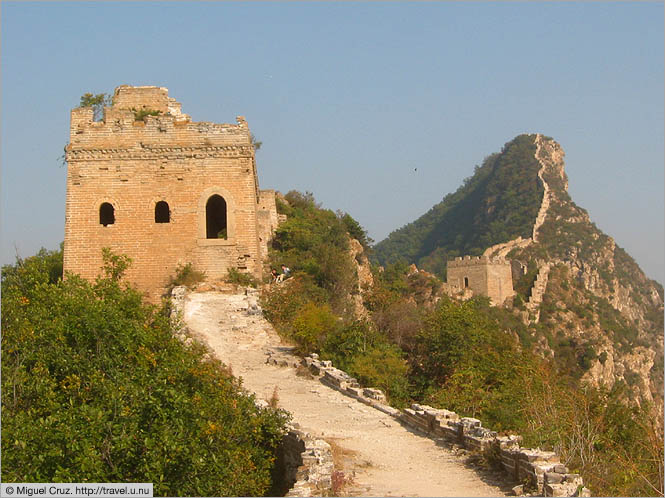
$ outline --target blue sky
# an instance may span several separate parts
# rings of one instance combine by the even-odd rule
[[[592,220],[635,258],[648,276],[664,282],[664,39],[662,2],[514,2],[284,2],[1,2],[2,111],[1,122],[2,199],[0,263],[13,262],[15,252],[27,257],[43,246],[55,249],[64,237],[65,169],[58,159],[68,139],[69,113],[84,92],[111,92],[121,84],[166,86],[194,121],[232,122],[242,114],[264,147],[256,154],[261,188],[311,191],[325,207],[350,212],[377,241],[427,211],[472,174],[474,166],[521,132],[540,132],[555,138],[565,149],[571,197],[589,212]]]

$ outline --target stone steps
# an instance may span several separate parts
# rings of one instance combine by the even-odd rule
[[[538,324],[540,312],[539,307],[542,302],[544,293],[545,293],[547,286],[550,268],[550,263],[544,263],[539,269],[537,277],[531,290],[531,294],[526,305],[528,311],[535,314],[534,322]]]

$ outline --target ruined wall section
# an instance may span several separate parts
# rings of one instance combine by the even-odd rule
[[[317,354],[311,354],[302,359],[301,363],[324,384],[364,404],[386,413],[397,420],[403,425],[434,439],[458,445],[470,451],[487,455],[500,464],[498,468],[503,470],[512,481],[521,482],[518,486],[513,487],[513,492],[519,496],[524,495],[528,488],[532,492],[526,496],[590,496],[590,490],[586,488],[580,475],[573,473],[564,465],[556,452],[520,447],[523,438],[519,435],[499,436],[497,432],[483,427],[480,420],[469,417],[460,417],[457,413],[444,409],[436,409],[426,405],[412,404],[410,408],[399,410],[387,404],[385,393],[377,388],[361,388],[356,379],[333,366],[331,361],[321,361]],[[269,356],[268,363],[286,366],[283,358]]]
[[[114,94],[114,106],[105,108],[104,121],[94,122],[91,108],[78,108],[71,112],[70,144],[65,148],[68,166],[64,264],[65,269],[91,280],[98,275],[102,264],[101,249],[106,246],[130,256],[134,262],[126,277],[143,290],[148,290],[150,299],[156,300],[178,265],[191,263],[212,278],[225,276],[229,267],[261,276],[261,266],[257,213],[259,195],[250,131],[244,118],[238,116],[236,124],[218,124],[203,122],[191,122],[188,116],[180,112],[180,105],[168,96],[166,89],[155,87],[119,87]],[[214,193],[222,196],[227,204],[227,239],[206,239],[205,203]],[[114,207],[115,222],[106,226],[100,224],[100,204],[107,202]],[[170,218],[168,223],[155,223],[155,206],[158,201],[168,202]],[[133,109],[161,110],[162,114],[137,121]]]
[[[512,283],[512,273],[510,263],[502,258],[489,258],[484,256],[476,257],[467,256],[463,258],[459,257],[447,263],[447,283],[453,293],[458,293],[469,289],[475,294],[489,297],[493,305],[501,305],[508,298],[515,294]]]
[[[262,261],[266,261],[268,256],[268,245],[274,234],[279,222],[276,205],[276,196],[274,190],[259,190],[259,200],[257,212],[260,250]]]

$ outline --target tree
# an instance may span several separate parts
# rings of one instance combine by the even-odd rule
[[[102,93],[95,95],[91,93],[86,93],[80,97],[80,102],[79,107],[93,107],[93,117],[94,121],[100,121],[103,116],[103,107],[112,105],[112,97],[110,94]]]
[[[105,251],[105,276],[91,283],[73,275],[58,279],[58,254],[43,252],[2,269],[2,480],[12,482],[153,482],[155,496],[260,496],[270,489],[275,450],[283,435],[287,414],[280,410],[256,407],[254,397],[246,394],[240,384],[218,360],[208,357],[199,343],[183,344],[172,334],[167,312],[142,304],[140,293],[122,283],[122,273],[129,263],[128,258]]]

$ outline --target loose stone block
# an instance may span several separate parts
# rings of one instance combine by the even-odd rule
[[[559,483],[563,482],[565,476],[562,474],[550,472],[546,472],[545,475],[545,482],[551,484],[559,484]]]

